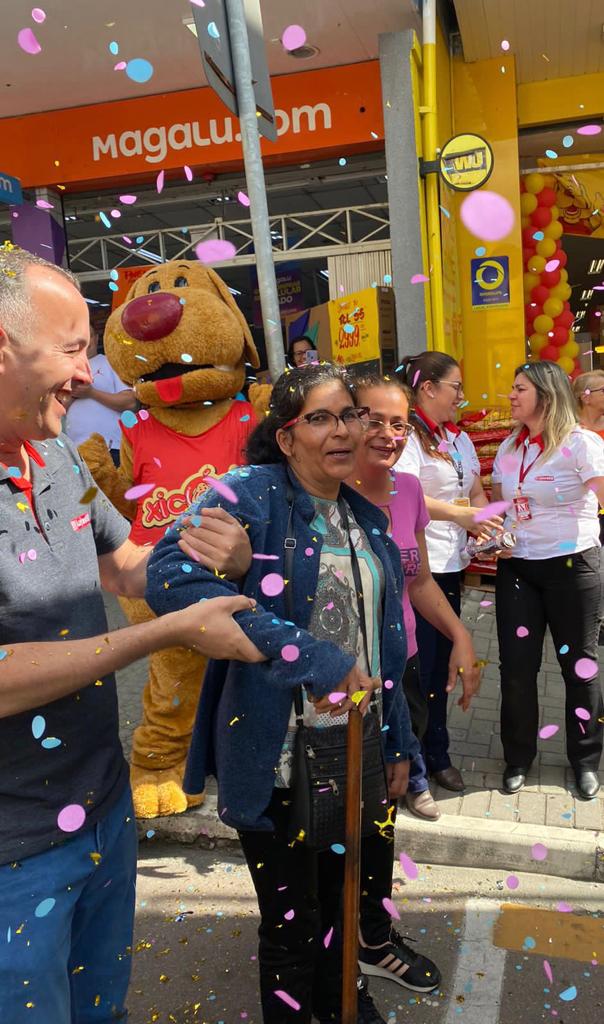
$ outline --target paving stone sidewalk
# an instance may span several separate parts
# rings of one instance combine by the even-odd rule
[[[473,701],[471,710],[465,714],[451,699],[449,718],[452,760],[461,768],[467,788],[460,796],[437,787],[434,792],[444,819],[454,816],[478,819],[589,831],[593,833],[604,830],[604,791],[593,801],[585,802],[575,797],[573,776],[566,762],[564,746],[564,689],[551,638],[547,637],[539,682],[540,724],[557,724],[561,729],[552,739],[539,742],[539,754],[529,774],[527,786],[516,796],[505,795],[500,789],[504,765],[499,732],[499,680],[494,598],[492,591],[476,588],[466,588],[461,616],[472,633],[478,657],[487,661],[480,693]],[[141,696],[146,676],[146,664],[142,662],[118,673],[122,740],[128,757],[130,751],[132,733],[140,718]],[[106,602],[111,625],[114,629],[125,622],[116,601],[109,596]],[[480,601],[492,601],[489,606],[481,606]]]

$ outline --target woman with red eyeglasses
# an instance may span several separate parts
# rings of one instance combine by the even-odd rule
[[[470,560],[465,551],[469,530],[475,533],[487,529],[498,529],[502,522],[499,517],[491,517],[477,526],[473,518],[488,502],[480,480],[480,467],[472,440],[454,424],[458,409],[463,400],[463,385],[459,364],[450,356],[442,352],[428,351],[404,360],[400,371],[406,384],[413,390],[415,404],[409,418],[415,429],[394,469],[398,472],[414,474],[420,480],[431,521],[426,527],[425,534],[430,566],[433,576],[458,617],[461,609],[461,573]],[[450,763],[447,724],[447,701],[451,686],[448,680],[452,642],[416,611],[418,646],[422,691],[428,702],[429,718],[424,740],[426,768],[442,788],[458,792],[465,788],[461,772]]]

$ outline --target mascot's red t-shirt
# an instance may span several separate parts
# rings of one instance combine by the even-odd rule
[[[167,527],[197,499],[207,488],[203,477],[220,475],[244,463],[244,451],[248,438],[256,424],[254,409],[248,402],[234,401],[226,417],[202,435],[184,436],[159,423],[151,414],[131,428],[120,425],[124,434],[133,447],[133,485],[154,484],[154,488],[139,500],[129,539],[138,545],[156,544],[163,536]]]

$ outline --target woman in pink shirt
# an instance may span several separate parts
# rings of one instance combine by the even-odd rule
[[[454,690],[458,672],[461,676],[463,691],[459,703],[466,711],[479,684],[479,669],[470,634],[451,607],[430,572],[424,529],[430,520],[419,479],[411,474],[393,472],[393,468],[400,457],[412,428],[408,422],[410,401],[407,387],[395,378],[388,379],[377,374],[359,377],[354,386],[360,403],[370,408],[370,422],[358,451],[354,477],[346,481],[384,511],[389,518],[392,536],[400,549],[405,582],[403,607],[408,649],[408,657],[403,683],[409,706],[415,735],[421,742],[427,726],[428,710],[426,700],[421,691],[414,608],[429,622],[452,641],[447,692]],[[411,764],[409,786],[406,798],[407,808],[415,815],[428,820],[437,820],[440,814],[430,792],[423,754],[419,749]]]

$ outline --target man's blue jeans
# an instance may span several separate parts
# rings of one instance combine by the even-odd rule
[[[125,999],[130,977],[135,894],[137,835],[129,785],[103,820],[54,848],[15,864],[0,866],[0,1021],[12,1024],[100,1024],[126,1019]]]

